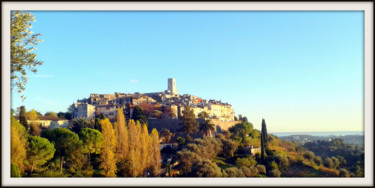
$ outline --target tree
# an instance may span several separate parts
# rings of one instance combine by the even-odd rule
[[[141,108],[145,116],[148,117],[153,114],[152,113],[154,110],[154,106],[152,104],[145,102],[143,102],[138,105],[137,106]]]
[[[156,118],[159,119],[161,118],[163,113],[161,111],[157,110],[153,110],[151,115]]]
[[[132,116],[132,118],[135,122],[138,121],[142,124],[148,124],[148,119],[146,115],[145,115],[143,111],[139,106],[135,106]]]
[[[54,112],[47,112],[47,114],[46,112],[44,116],[58,117],[58,115]]]
[[[242,115],[240,113],[238,116],[238,120],[241,121],[242,121]]]
[[[27,119],[25,106],[21,106],[20,108],[19,119],[20,124],[24,126],[27,131],[28,127]]]
[[[160,151],[160,146],[158,133],[156,129],[153,129],[151,133],[151,144],[153,149],[152,154],[153,158],[152,167],[152,173],[154,176],[158,175],[161,167],[161,161],[160,163],[161,158]]]
[[[172,133],[167,129],[162,129],[160,133],[160,135],[162,139],[163,142],[168,143],[171,141],[172,137],[174,134]]]
[[[115,152],[116,146],[116,137],[115,139],[114,131],[112,125],[108,119],[107,118],[105,119],[100,121],[100,123],[104,140],[104,147],[100,156],[100,168],[102,168],[106,177],[115,177],[117,169],[116,166]]]
[[[52,143],[48,141],[48,139],[37,136],[29,136],[28,139],[27,158],[26,163],[29,175],[30,176],[34,170],[38,170],[40,166],[44,164],[49,160],[53,158],[55,151],[56,151],[53,144]]]
[[[246,116],[245,115],[242,119],[242,122],[248,122],[248,120]]]
[[[211,132],[215,131],[215,125],[210,121],[212,120],[206,119],[208,120],[204,120],[204,121],[200,126],[200,130],[202,134],[206,136],[210,136],[211,134]]]
[[[36,50],[36,45],[43,41],[38,38],[41,34],[35,34],[30,30],[32,26],[31,22],[35,20],[34,15],[28,12],[16,11],[11,11],[11,32],[10,30],[11,38],[11,73],[12,89],[17,86],[17,92],[22,94],[25,89],[25,86],[28,80],[27,71],[30,71],[36,74],[37,70],[36,68],[38,65],[42,65],[42,61],[36,60],[36,54],[32,51]],[[26,98],[22,95],[21,98],[23,100]]]
[[[232,140],[223,136],[224,137],[220,138],[219,139],[222,144],[222,150],[220,154],[226,158],[228,158],[233,157],[235,152],[238,148],[238,144]]]
[[[198,114],[198,118],[200,118],[204,119],[209,117],[209,114],[205,111],[203,111]]]
[[[128,158],[129,148],[128,141],[129,143],[128,136],[128,132],[125,118],[122,107],[117,110],[117,124],[115,132],[116,133],[117,145],[117,150],[118,158],[121,159],[126,159]]]
[[[91,122],[84,118],[75,119],[77,118],[75,118],[71,123],[69,127],[69,129],[76,133],[79,133],[82,129],[87,128],[92,128],[93,130],[94,126]]]
[[[267,148],[267,131],[266,124],[264,119],[262,119],[262,123],[261,138],[261,159],[264,164],[265,161],[265,152]]]
[[[331,158],[327,157],[324,162],[324,165],[328,168],[334,168],[334,164]]]
[[[102,133],[97,130],[89,128],[85,128],[81,130],[81,131],[78,135],[83,144],[83,147],[85,151],[85,153],[88,153],[88,159],[89,165],[91,162],[91,154],[99,154],[101,153],[101,149],[105,146],[103,145],[104,139]]]
[[[193,109],[191,109],[187,104],[184,108],[183,114],[181,118],[183,127],[182,126],[182,130],[187,134],[188,141],[190,141],[190,134],[196,133],[198,130],[199,123],[196,121],[195,116]]]
[[[25,161],[27,157],[26,152],[27,143],[26,136],[25,137],[26,132],[25,127],[23,127],[12,115],[11,118],[11,162],[18,166],[19,170],[21,174],[24,172],[24,161]]]
[[[192,169],[191,176],[200,177],[222,177],[221,169],[215,163],[210,160],[204,159],[206,160],[197,160],[197,161],[193,163]]]
[[[81,154],[76,152],[81,151],[82,143],[79,139],[78,135],[66,128],[55,128],[57,129],[43,131],[41,135],[42,137],[46,138],[51,142],[54,144],[56,150],[55,154],[55,158],[59,159],[60,163],[60,172],[62,172],[64,163],[77,163],[76,158]]]

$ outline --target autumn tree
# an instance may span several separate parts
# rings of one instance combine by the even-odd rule
[[[160,119],[161,118],[163,113],[161,111],[157,110],[153,110],[151,114],[152,116],[158,119]]]
[[[154,106],[152,104],[145,102],[143,102],[138,105],[137,106],[141,108],[145,116],[147,116],[147,117],[151,115],[154,109]]]
[[[169,131],[171,130],[166,129],[162,129],[160,133],[160,137],[161,137],[163,142],[168,143],[169,143],[174,135],[174,134]]]
[[[26,130],[29,128],[27,121],[26,110],[25,106],[21,106],[20,108],[19,119],[20,124],[24,126]]]
[[[267,131],[266,124],[264,119],[262,119],[262,123],[261,138],[261,159],[264,163],[265,161],[265,152],[267,148],[267,144],[268,140],[267,135]]]
[[[44,165],[46,162],[53,158],[55,151],[54,145],[50,142],[49,141],[48,139],[37,136],[29,136],[28,139],[27,158],[26,163],[25,161],[27,167],[29,176],[31,175],[34,170],[38,170],[40,166]]]
[[[84,153],[87,153],[88,155],[88,159],[89,165],[91,162],[91,155],[94,154],[99,154],[101,153],[101,149],[104,147],[103,143],[104,139],[102,135],[102,133],[97,130],[89,128],[85,128],[81,130],[81,131],[78,135],[83,144]]]
[[[202,124],[201,123],[199,130],[200,128],[201,133],[205,136],[211,136],[211,133],[215,131],[215,125],[210,121],[212,120],[207,119],[206,118]]]
[[[11,11],[11,29],[10,33],[11,37],[11,83],[12,89],[16,87],[18,93],[23,93],[26,84],[28,80],[27,72],[30,71],[36,74],[37,70],[36,68],[38,65],[42,65],[42,61],[36,60],[36,55],[34,51],[39,42],[43,41],[39,39],[40,33],[34,35],[31,30],[32,24],[31,22],[35,21],[34,15],[28,12],[16,11]],[[26,98],[22,94],[21,99],[23,100]]]
[[[184,108],[183,114],[181,118],[182,124],[182,130],[187,134],[187,138],[189,142],[191,139],[190,134],[196,133],[198,130],[199,123],[196,121],[195,116],[193,109],[190,108],[190,106],[186,105]]]
[[[105,119],[100,121],[100,122],[102,133],[104,140],[104,147],[102,150],[100,157],[100,166],[104,171],[104,175],[107,177],[115,177],[117,169],[116,168],[116,160],[115,156],[116,144],[116,140],[114,132],[112,125],[108,119],[107,118]]]
[[[117,141],[117,147],[116,152],[118,156],[118,159],[126,159],[128,158],[129,148],[128,141],[129,143],[128,136],[128,132],[125,119],[125,118],[122,107],[117,110],[117,123],[115,133]]]
[[[24,164],[25,159],[26,161],[26,150],[27,144],[26,135],[25,137],[26,132],[25,127],[23,127],[12,115],[11,118],[11,162],[15,164],[18,167],[20,174],[24,174],[23,173],[25,169]]]
[[[160,162],[161,158],[160,151],[160,147],[158,131],[155,129],[153,129],[151,133],[152,145],[153,151],[151,151],[153,156],[153,160],[152,167],[153,167],[152,172],[153,175],[156,176],[158,175],[161,167],[161,163]]]
[[[133,119],[131,119],[128,124],[129,146],[129,159],[132,171],[131,174],[131,176],[136,176],[135,169],[137,157],[136,148],[138,145],[138,137],[139,137],[136,125]]]

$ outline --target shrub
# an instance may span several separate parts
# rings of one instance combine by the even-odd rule
[[[333,168],[334,166],[334,164],[331,158],[327,157],[324,162],[324,166],[326,166],[328,168]]]
[[[264,174],[265,176],[266,172],[266,169],[264,165],[257,165],[256,167],[258,171],[260,174]]]
[[[227,177],[245,177],[244,172],[243,174],[242,170],[239,169],[234,167],[230,167],[232,168],[227,168],[225,171],[225,172],[227,175]]]
[[[241,167],[252,167],[256,165],[257,163],[254,158],[250,156],[251,157],[243,158],[237,158],[237,160],[235,162],[236,166],[240,168]]]
[[[339,176],[342,177],[350,177],[350,174],[348,170],[342,168],[342,169],[339,170]]]
[[[253,177],[258,175],[258,169],[255,167],[241,167],[242,172],[243,172],[246,177]]]
[[[281,176],[281,172],[279,170],[275,169],[270,171],[269,170],[268,176],[273,177],[280,177]]]
[[[312,160],[315,156],[315,154],[313,152],[309,151],[307,153],[306,151],[303,155],[305,159]]]

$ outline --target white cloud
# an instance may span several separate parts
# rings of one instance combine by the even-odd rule
[[[130,82],[133,83],[138,83],[140,81],[138,80],[131,79]]]

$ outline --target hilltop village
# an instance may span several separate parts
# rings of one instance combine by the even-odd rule
[[[210,119],[214,119],[216,120],[230,122],[234,121],[234,112],[230,104],[214,100],[206,100],[192,95],[186,94],[180,95],[177,90],[175,78],[168,78],[168,89],[163,92],[143,93],[137,92],[133,94],[118,93],[112,94],[90,94],[89,98],[78,100],[72,106],[72,114],[73,118],[82,118],[91,119],[97,115],[102,114],[112,121],[115,121],[117,116],[117,108],[123,108],[127,120],[132,118],[135,106],[140,107],[150,119],[177,119],[181,116],[185,106],[188,105],[193,109],[196,117],[202,112],[207,112]]]

